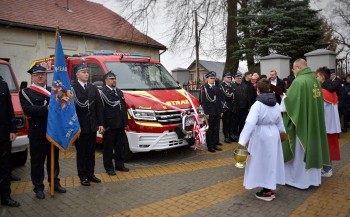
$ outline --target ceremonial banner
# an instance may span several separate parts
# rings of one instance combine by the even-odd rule
[[[70,83],[68,76],[67,68],[62,46],[60,39],[60,36],[58,36],[56,42],[55,60],[54,67],[54,73],[52,83],[52,87],[48,113],[47,133],[46,136],[49,141],[60,149],[64,152],[72,145],[80,133],[80,127],[77,116]]]

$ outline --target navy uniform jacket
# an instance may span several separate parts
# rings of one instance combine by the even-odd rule
[[[94,133],[98,131],[98,126],[103,126],[103,108],[102,101],[99,94],[97,87],[93,85],[88,83],[86,90],[81,86],[79,82],[77,82],[71,87],[73,87],[76,97],[79,102],[75,102],[76,104],[76,111],[80,125],[82,134]],[[84,106],[79,105],[79,103],[84,103],[88,100],[88,105]]]
[[[43,94],[33,90],[29,88],[26,88],[21,90],[19,95],[22,108],[24,112],[28,117],[29,125],[28,137],[31,139],[45,139],[46,137],[47,126],[48,112],[48,107],[50,99],[49,97]],[[27,95],[31,102],[30,102],[24,97],[23,92]],[[45,88],[51,93],[51,87]]]
[[[215,115],[219,114],[223,112],[222,103],[221,105],[221,100],[223,100],[221,96],[220,89],[216,86],[215,85],[211,86],[207,83],[203,85],[202,85],[200,94],[201,96],[201,104],[204,110],[204,113],[207,115]],[[215,98],[215,102],[214,100]]]
[[[0,141],[10,141],[10,133],[15,133],[17,132],[16,121],[12,104],[11,97],[7,83],[1,79],[0,80]]]
[[[221,86],[221,90],[223,93],[223,98],[226,102],[227,105],[229,109],[227,110],[232,111],[233,111],[234,97],[234,89],[232,84],[228,85],[226,82],[222,82]]]
[[[103,102],[104,106],[104,126],[106,130],[111,129],[121,128],[125,128],[127,126],[128,122],[127,113],[124,96],[122,91],[120,89],[116,88],[116,94],[109,88],[105,85],[101,90],[105,97],[107,97],[108,102],[102,97]],[[113,106],[112,107],[113,103],[117,102],[118,100],[120,103],[119,105]]]

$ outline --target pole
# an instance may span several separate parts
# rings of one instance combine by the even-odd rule
[[[195,38],[196,44],[195,42],[196,56],[196,71],[197,89],[201,88],[200,87],[200,83],[199,66],[199,41],[198,28],[197,11],[195,11]]]
[[[50,194],[52,199],[54,196],[54,145],[55,144],[51,143],[51,168],[50,172],[51,170],[50,179],[51,181],[50,184],[51,182],[50,187]]]
[[[55,186],[54,180],[55,182],[54,177],[54,171],[55,173],[54,168],[55,168],[54,165],[55,164],[54,157],[55,157],[54,154],[54,145],[55,144],[51,143],[51,161],[50,184],[50,194],[52,199],[54,196],[54,184]],[[55,52],[56,52],[56,49],[57,39],[59,36],[59,29],[58,22],[57,20],[56,33],[56,37],[55,35],[56,40],[55,47]],[[56,53],[55,53],[55,57],[56,57]]]

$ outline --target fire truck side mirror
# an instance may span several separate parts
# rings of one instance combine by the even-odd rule
[[[20,85],[20,89],[22,89],[27,88],[28,84],[28,82],[26,81],[22,81]]]

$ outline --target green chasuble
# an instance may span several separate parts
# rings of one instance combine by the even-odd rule
[[[301,145],[305,153],[304,160],[306,164],[306,169],[315,168],[321,169],[323,165],[330,165],[330,161],[324,114],[324,104],[321,86],[319,82],[315,77],[310,68],[305,68],[299,72],[286,94],[286,97],[284,101],[286,109],[286,113],[284,113],[283,118],[284,124],[289,138],[290,139],[282,143],[285,163],[286,162],[293,160],[295,148],[295,139],[299,139]]]

